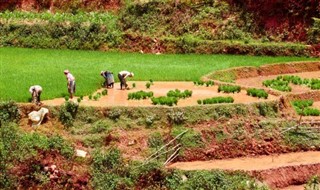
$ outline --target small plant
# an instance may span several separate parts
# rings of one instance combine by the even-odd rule
[[[234,101],[235,100],[231,97],[212,97],[214,98],[209,98],[202,100],[202,102],[204,105],[207,104],[212,104],[227,103],[233,103]],[[199,101],[198,103],[198,105],[201,100],[200,101],[198,100]]]
[[[214,82],[212,81],[207,81],[206,83],[205,81],[206,87],[213,86],[214,84]]]
[[[66,101],[65,104],[60,107],[59,118],[59,119],[61,122],[63,124],[68,127],[72,126],[77,113],[78,107],[79,105],[71,101],[72,102]]]
[[[178,124],[176,125],[183,124],[187,119],[187,117],[186,117],[184,112],[178,111],[176,112],[172,111],[168,113],[167,114],[167,118],[169,123],[172,124]]]
[[[170,106],[177,105],[178,99],[179,98],[173,97],[162,96],[160,97],[155,97],[151,98],[152,103],[155,105],[166,105]]]
[[[103,97],[104,96],[108,94],[107,88],[106,90],[105,88],[102,92]]]
[[[83,100],[83,95],[82,96],[81,94],[80,99]]]
[[[205,84],[205,82],[203,81],[194,81],[194,83],[193,81],[194,85],[198,85],[201,86]]]
[[[153,92],[147,92],[140,90],[142,91],[138,91],[133,93],[129,93],[128,96],[128,100],[133,99],[137,99],[137,100],[150,98],[153,97]]]
[[[200,106],[202,104],[202,100],[197,100],[197,102]]]
[[[79,97],[78,99],[77,97],[77,102],[80,103],[82,99]]]
[[[148,80],[150,81],[151,85],[153,85],[153,79]]]
[[[239,93],[241,91],[241,87],[240,86],[226,85],[219,85],[218,90],[218,92],[222,92],[221,91],[225,93],[236,93],[234,92]]]
[[[136,83],[132,83],[132,88],[136,88]]]
[[[149,82],[146,83],[146,88],[149,89],[151,85],[151,83]]]
[[[167,94],[168,97],[184,98],[187,98],[192,96],[192,91],[188,90],[186,90],[182,92],[180,90],[176,89],[177,90],[170,90]]]
[[[320,111],[319,110],[314,108],[311,108],[309,107],[313,105],[313,100],[296,100],[291,102],[294,107],[296,112],[300,115],[307,116],[318,116],[320,115]]]
[[[66,96],[64,97],[65,101],[69,101],[70,97],[69,99],[69,96]]]
[[[247,90],[247,95],[255,97],[267,99],[268,97],[268,93],[266,92],[264,92],[266,91],[262,89],[250,88],[248,89]]]
[[[108,114],[108,117],[113,120],[118,120],[120,117],[122,113],[122,111],[118,109],[113,109],[115,110],[110,110]]]
[[[99,96],[98,95],[94,95],[93,98],[96,102],[99,98]]]
[[[89,100],[92,100],[93,95],[91,93],[89,96]]]

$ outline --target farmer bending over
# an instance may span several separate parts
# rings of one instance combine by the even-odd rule
[[[114,86],[114,80],[113,73],[109,71],[101,71],[100,75],[104,77],[105,81],[103,84],[103,86],[109,88],[113,88]]]
[[[64,70],[64,74],[65,74],[67,79],[67,83],[68,91],[70,95],[70,99],[72,99],[76,89],[75,77],[68,71],[70,70]]]
[[[32,98],[32,102],[38,105],[41,105],[40,98],[40,96],[42,92],[42,87],[38,85],[33,85],[35,86],[31,86],[29,89],[30,94],[31,92]]]
[[[126,83],[126,78],[128,77],[132,77],[135,75],[131,72],[126,71],[122,71],[118,73],[118,77],[120,81],[120,84],[121,90],[123,86],[124,88],[125,90],[128,86]]]

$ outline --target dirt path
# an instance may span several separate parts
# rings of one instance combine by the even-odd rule
[[[150,89],[146,89],[146,82],[135,82],[131,81],[127,83],[132,87],[132,83],[136,83],[136,87],[129,90],[120,90],[119,83],[116,83],[114,89],[108,89],[108,95],[101,97],[98,101],[93,100],[89,100],[89,97],[84,97],[83,101],[81,101],[80,105],[89,106],[105,107],[106,106],[153,106],[150,99],[142,100],[127,100],[128,96],[128,93],[139,91],[141,90],[146,91],[152,91],[155,97],[161,96],[165,96],[168,91],[178,89],[182,91],[187,90],[192,90],[192,97],[184,99],[180,99],[177,106],[187,106],[198,105],[196,100],[202,99],[209,98],[217,96],[230,96],[234,98],[234,103],[247,103],[265,101],[274,100],[279,98],[270,94],[267,100],[255,98],[247,95],[245,90],[243,90],[239,93],[232,94],[218,93],[218,86],[216,85],[208,87],[204,86],[197,86],[192,83],[194,82],[154,82]],[[64,98],[60,98],[56,99],[43,101],[44,104],[49,105],[60,105],[64,103]],[[102,92],[101,88],[98,92]],[[76,98],[73,99],[76,100]]]
[[[213,169],[232,170],[240,170],[247,171],[260,170],[264,170],[281,167],[288,166],[293,166],[311,164],[320,163],[320,151],[312,151],[308,152],[303,152],[283,154],[279,155],[267,156],[251,157],[230,159],[224,160],[199,161],[189,162],[178,162],[170,165],[168,168],[175,168],[183,170],[209,170]]]

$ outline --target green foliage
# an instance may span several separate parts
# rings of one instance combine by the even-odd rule
[[[182,99],[187,98],[192,96],[192,91],[188,90],[184,90],[182,93],[179,89],[174,89],[176,90],[171,90],[167,93],[167,97],[184,98]]]
[[[198,103],[201,101],[202,103],[202,104],[206,105],[207,104],[212,104],[227,103],[233,103],[234,101],[235,100],[231,97],[213,97],[211,98],[207,98],[202,100],[202,102],[201,99]]]
[[[158,149],[164,145],[164,141],[162,136],[161,133],[157,132],[153,133],[152,133],[150,137],[148,139],[148,145],[151,149],[152,148]]]
[[[171,112],[167,113],[167,119],[170,124],[175,124],[179,125],[184,123],[187,119],[187,118],[184,112],[180,111],[169,111]]]
[[[73,125],[74,120],[76,116],[79,105],[77,103],[66,101],[63,106],[62,104],[60,107],[59,115],[59,119],[63,125],[64,124],[67,127],[69,127]]]
[[[218,90],[218,92],[222,92],[221,91],[225,93],[236,93],[234,92],[239,93],[241,91],[241,87],[240,86],[228,85],[219,85]]]
[[[5,122],[17,122],[20,118],[20,116],[18,106],[15,102],[11,101],[0,101],[0,126]]]
[[[264,92],[266,91],[262,89],[250,88],[248,89],[247,90],[247,95],[255,97],[267,99],[268,97],[268,93],[266,92]]]
[[[58,150],[61,154],[62,155],[67,158],[71,158],[73,156],[74,152],[74,150],[72,146],[60,136],[59,135],[55,135],[49,138],[48,139],[48,145],[49,149],[51,149]]]
[[[161,96],[159,97],[152,97],[151,100],[154,105],[166,105],[170,106],[177,105],[178,99],[178,98],[173,97]]]
[[[116,121],[119,119],[122,113],[123,112],[119,109],[113,109],[108,112],[108,117],[113,120]]]
[[[309,107],[313,105],[313,100],[296,100],[291,102],[295,110],[299,115],[308,116],[319,116],[320,114],[320,110],[319,110],[315,108],[311,108]]]
[[[308,39],[309,43],[316,44],[320,42],[320,18],[311,18],[313,19],[313,23],[312,27],[308,30]]]
[[[306,130],[303,130],[303,127],[300,127],[299,130],[291,130],[285,133],[284,138],[284,140],[285,144],[289,146],[298,150],[301,149],[308,149],[308,147],[315,146],[319,146],[320,144],[320,138],[319,134],[315,133],[311,133]]]
[[[104,132],[108,131],[107,132],[111,130],[112,127],[110,126],[109,125],[106,121],[102,120],[100,120],[96,121],[96,122],[92,124],[90,132],[91,133],[95,134],[96,133],[100,133]]]
[[[153,92],[146,92],[141,90],[136,92],[130,93],[128,93],[128,100],[135,99],[137,100],[150,98],[153,97]]]
[[[268,87],[281,91],[286,91],[290,92],[292,90],[290,86],[289,87],[289,83],[290,82],[281,80],[275,79],[271,79],[273,80],[269,80],[263,81],[263,85],[267,87]]]
[[[149,82],[146,83],[146,88],[149,89],[151,85],[151,83]]]
[[[317,175],[315,176],[313,176],[308,180],[306,185],[305,186],[305,190],[319,190],[320,188],[320,183],[319,176]]]
[[[181,143],[182,147],[185,148],[194,148],[203,146],[203,142],[201,136],[201,134],[191,129],[188,129],[188,131],[183,136],[178,139],[177,138],[177,142]],[[179,127],[173,127],[171,134],[171,135],[173,138],[175,137],[187,129],[188,128],[177,126]]]
[[[271,102],[262,102],[258,104],[256,104],[259,111],[259,114],[263,116],[274,117],[276,116],[276,113],[278,113],[278,107],[277,103]]]

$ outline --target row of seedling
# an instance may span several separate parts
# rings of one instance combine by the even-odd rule
[[[313,108],[309,107],[313,105],[313,100],[296,100],[291,102],[295,110],[299,115],[308,116],[319,116],[320,114],[320,110]]]
[[[276,79],[268,80],[263,81],[263,85],[277,90],[287,92],[289,92],[293,89],[288,85],[291,83],[297,85],[306,85],[313,90],[315,90],[320,89],[320,80],[318,79],[303,79],[298,76],[288,75],[284,75],[286,76],[278,76]]]
[[[195,86],[196,85],[201,86],[206,85],[206,87],[213,86],[214,84],[214,82],[212,81],[205,81],[207,82],[201,81],[195,81],[193,82]]]
[[[136,92],[130,93],[128,95],[128,100],[134,99],[136,100],[145,99],[153,97],[153,92],[146,92],[141,90]]]
[[[188,90],[184,90],[183,92],[177,89],[173,90],[170,90],[167,94],[168,98],[169,97],[184,98],[182,99],[187,98],[192,96],[192,91]]]
[[[200,104],[204,104],[204,105],[208,104],[212,104],[227,103],[233,103],[234,101],[235,100],[231,97],[212,97],[214,98],[209,98],[201,100],[197,100],[197,103]]]
[[[240,86],[232,85],[219,85],[218,90],[218,92],[231,93],[239,93],[241,91],[241,87]]]
[[[268,97],[268,93],[266,92],[264,92],[266,91],[262,89],[250,88],[248,89],[247,90],[247,95],[254,97],[262,98],[267,99]]]

